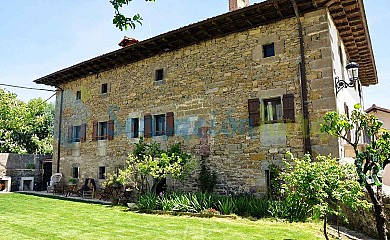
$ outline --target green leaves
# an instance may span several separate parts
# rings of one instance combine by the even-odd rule
[[[113,24],[122,31],[125,30],[127,31],[130,27],[130,29],[134,29],[136,28],[136,24],[138,24],[142,25],[142,17],[138,13],[134,15],[134,16],[130,18],[121,13],[120,9],[125,5],[129,5],[129,3],[133,0],[111,0],[110,2],[113,6],[115,13],[113,20]],[[144,0],[147,2],[153,2],[156,0]]]
[[[54,121],[54,107],[52,104],[44,102],[41,98],[31,100],[27,103],[18,100],[16,95],[0,89],[0,141],[2,142],[0,145],[0,152],[39,154],[51,154],[52,152],[53,129]]]
[[[138,143],[136,143],[132,154],[130,154],[127,160],[127,166],[126,170],[120,172],[120,175],[124,175],[137,185],[139,183],[142,189],[147,189],[147,177],[149,176],[153,177],[157,181],[165,178],[168,176],[179,180],[185,177],[186,173],[188,173],[192,166],[191,156],[182,150],[180,144],[171,145],[167,151],[162,150],[159,143],[154,142],[150,143],[146,143],[142,137]]]
[[[365,207],[369,204],[361,199],[363,195],[362,188],[353,176],[355,172],[355,168],[352,164],[340,165],[337,160],[329,157],[322,156],[318,156],[315,161],[312,161],[309,155],[305,155],[302,159],[291,157],[292,165],[286,165],[286,172],[282,175],[285,182],[287,201],[293,202],[305,203],[309,209],[313,209],[320,216],[324,216],[328,213],[341,214],[340,210],[336,206],[340,203],[349,204],[354,210],[358,207]]]

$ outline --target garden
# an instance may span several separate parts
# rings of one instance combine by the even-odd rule
[[[0,235],[1,240],[56,239],[149,239],[304,239],[322,239],[321,224],[317,223],[292,223],[270,219],[263,219],[255,221],[247,219],[198,218],[183,216],[158,215],[144,214],[128,211],[126,207],[86,203],[13,193],[0,194],[0,220],[2,228]]]
[[[354,211],[361,210],[373,209],[376,219],[378,238],[387,240],[386,219],[383,209],[383,203],[379,192],[381,183],[379,179],[390,156],[390,133],[381,130],[381,123],[373,116],[365,114],[357,104],[350,116],[331,112],[327,113],[320,130],[345,140],[355,150],[356,160],[353,164],[340,164],[337,159],[326,156],[318,156],[314,159],[309,155],[298,158],[287,152],[283,167],[271,166],[273,179],[266,195],[261,197],[252,193],[247,193],[240,195],[219,195],[213,194],[217,178],[216,173],[210,170],[206,161],[202,157],[198,183],[200,192],[194,193],[178,192],[175,188],[175,183],[182,181],[194,167],[194,162],[189,154],[185,153],[179,144],[169,145],[167,150],[163,150],[157,142],[144,142],[142,138],[135,146],[133,153],[129,156],[126,169],[109,176],[105,186],[121,185],[136,194],[129,208],[150,213],[167,213],[172,214],[185,213],[196,216],[234,215],[251,219],[273,218],[293,222],[302,222],[323,219],[324,238],[328,239],[327,224],[329,217],[346,222],[348,221],[343,210],[347,207]],[[364,149],[359,148],[363,138],[370,138]],[[166,187],[166,178],[171,178],[171,189]],[[352,130],[355,134],[354,138],[348,138]],[[365,197],[366,193],[369,198],[369,203]]]

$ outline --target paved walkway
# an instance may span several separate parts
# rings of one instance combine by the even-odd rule
[[[374,240],[376,239],[367,236],[359,232],[340,226],[339,228],[340,230],[340,239],[345,239],[362,240]],[[329,225],[328,228],[329,234],[335,237],[338,237],[337,226],[335,225]]]
[[[45,191],[18,191],[18,193],[22,193],[27,194],[44,196],[53,197],[61,199],[67,199],[80,201],[96,203],[103,204],[111,204],[111,203],[107,201],[101,200],[94,198],[84,198],[77,196],[72,196],[74,195],[68,196],[66,196],[62,194],[57,194],[49,193]]]

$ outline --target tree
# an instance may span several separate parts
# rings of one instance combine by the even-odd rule
[[[378,178],[378,174],[389,163],[390,155],[390,133],[381,129],[382,124],[375,116],[367,114],[361,110],[361,105],[356,104],[350,118],[346,115],[333,112],[328,112],[324,118],[325,123],[321,127],[321,131],[325,132],[333,136],[336,136],[344,140],[353,147],[356,157],[355,164],[359,182],[364,186],[374,207],[374,211],[375,215],[377,232],[380,239],[387,239],[386,217],[383,204],[382,197],[381,184]],[[371,138],[365,149],[359,151],[359,144],[364,137]],[[347,137],[348,132],[354,130],[354,138]]]
[[[54,121],[54,108],[53,104],[47,103],[40,98],[31,100],[27,103],[18,100],[16,95],[0,89],[0,152],[26,154],[51,154],[52,152],[53,129]]]
[[[182,180],[192,167],[191,156],[184,152],[181,148],[180,144],[174,144],[166,151],[162,150],[159,143],[154,142],[150,143],[146,143],[141,137],[140,142],[135,144],[135,148],[132,154],[130,154],[127,163],[127,167],[124,171],[120,171],[120,179],[123,179],[124,185],[127,182],[135,185],[136,187],[140,185],[141,192],[146,192],[149,188],[147,179],[149,176],[153,178],[154,182],[151,191],[155,192],[159,182],[170,175],[173,179]]]
[[[136,23],[142,25],[142,17],[138,13],[133,16],[134,17],[129,18],[122,14],[121,9],[124,5],[129,5],[129,3],[133,0],[110,0],[110,2],[113,6],[115,11],[115,14],[113,20],[113,24],[122,31],[124,30],[128,30],[128,28],[133,29],[137,28],[136,27]],[[145,1],[149,2],[153,2],[156,0],[145,0]]]
[[[301,159],[294,158],[289,152],[288,157],[293,164],[285,163],[286,169],[282,175],[283,179],[286,183],[286,202],[304,204],[307,208],[307,217],[312,211],[324,219],[324,234],[326,239],[328,239],[326,228],[327,221],[327,217],[331,214],[338,216],[344,217],[340,204],[347,204],[354,210],[361,208],[369,208],[368,202],[362,199],[364,194],[359,183],[354,177],[355,167],[351,164],[340,165],[336,159],[323,156],[318,156],[316,161],[312,161],[310,155],[306,155]]]

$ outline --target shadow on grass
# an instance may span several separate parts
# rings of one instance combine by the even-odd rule
[[[113,207],[110,203],[100,202],[102,201],[97,201],[90,199],[86,200],[88,199],[69,198],[61,196],[55,195],[43,195],[38,193],[28,192],[15,192],[15,194],[27,195],[31,195],[44,198],[48,198],[61,200],[73,202],[88,203],[102,205],[109,207]]]

